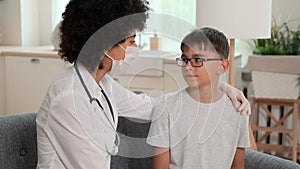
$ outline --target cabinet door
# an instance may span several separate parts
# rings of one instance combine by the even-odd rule
[[[164,89],[163,84],[164,80],[163,74],[164,76],[163,69],[163,59],[158,57],[155,57],[155,54],[160,54],[164,52],[156,51],[142,51],[141,55],[134,60],[132,62],[126,71],[127,72],[121,72],[119,75],[115,76],[111,76],[115,79],[123,86],[128,89],[137,93],[144,93],[151,96],[155,97],[159,96],[164,93]]]
[[[136,75],[125,75],[113,76],[113,78],[117,81],[124,87],[128,89],[137,93],[143,93],[153,97],[156,97],[161,95],[164,94],[163,83],[164,81],[163,76],[146,76],[138,74]],[[154,70],[157,71],[156,74],[163,74],[161,70]]]
[[[164,89],[165,93],[173,92],[178,90],[187,86],[187,85],[182,76],[181,70],[182,69],[175,64],[176,63],[172,64],[171,63],[169,64],[164,64]]]
[[[7,99],[7,114],[11,114],[31,112],[37,112],[50,84],[54,78],[64,67],[64,63],[61,59],[57,58],[36,58],[26,57],[6,56],[6,77]]]
[[[5,102],[6,98],[6,92],[5,87],[6,89],[5,85],[6,87],[5,78],[5,57],[0,56],[0,115],[2,115],[6,114],[6,100]]]

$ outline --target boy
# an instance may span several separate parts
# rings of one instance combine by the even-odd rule
[[[245,148],[249,146],[248,116],[241,116],[232,105],[229,99],[219,88],[219,78],[228,68],[229,63],[228,60],[229,47],[227,39],[223,33],[211,28],[201,28],[193,31],[184,38],[181,44],[182,57],[176,59],[177,65],[182,67],[182,74],[189,87],[167,95],[162,99],[159,105],[154,108],[153,114],[155,116],[150,129],[147,142],[154,147],[153,168],[158,169],[217,169],[236,168],[240,169],[244,168],[244,158]]]

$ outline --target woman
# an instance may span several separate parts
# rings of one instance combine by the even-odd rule
[[[116,131],[119,115],[145,119],[149,119],[152,106],[150,97],[143,95],[137,95],[121,86],[106,74],[110,71],[114,71],[129,63],[125,56],[129,54],[129,50],[137,46],[134,40],[136,30],[140,31],[144,28],[146,20],[148,17],[148,2],[143,0],[71,0],[67,6],[63,16],[62,24],[60,29],[61,35],[60,53],[63,59],[71,63],[76,63],[60,74],[49,87],[47,95],[42,103],[37,116],[38,168],[53,168],[57,169],[64,168],[97,168],[106,169],[110,168],[110,163],[111,155],[116,155],[119,142],[119,137]],[[225,93],[231,93],[236,103],[236,94],[244,103],[238,108],[248,112],[247,101],[239,90],[231,88]],[[226,88],[227,84],[223,84],[223,88]]]

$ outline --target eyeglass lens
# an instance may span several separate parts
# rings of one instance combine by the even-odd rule
[[[176,58],[176,62],[178,66],[183,67],[187,65],[188,63],[189,61],[190,63],[193,67],[199,67],[203,66],[203,60],[202,62],[201,58]]]

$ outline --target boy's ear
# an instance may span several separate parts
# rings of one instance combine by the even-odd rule
[[[225,59],[221,61],[220,69],[219,70],[219,74],[222,74],[226,72],[229,67],[229,63],[228,59]]]

